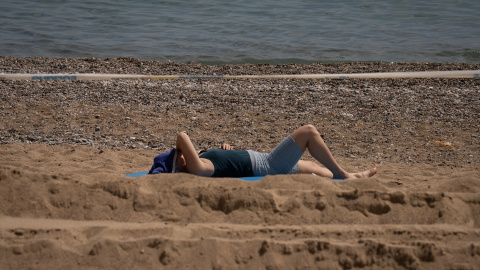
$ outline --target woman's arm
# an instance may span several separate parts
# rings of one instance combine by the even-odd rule
[[[213,175],[214,171],[213,164],[204,161],[206,160],[200,159],[188,135],[183,132],[177,134],[176,149],[181,152],[178,154],[182,154],[185,160],[187,169],[188,172],[196,175],[205,176],[209,176]]]

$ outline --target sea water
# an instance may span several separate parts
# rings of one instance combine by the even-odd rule
[[[361,61],[406,62],[449,62],[480,63],[480,0],[453,1],[449,0],[426,0],[422,1],[404,0],[367,0],[363,1],[345,0],[240,0],[232,1],[210,0],[168,0],[164,1],[146,0],[1,0],[0,5],[0,55],[29,57],[40,56],[52,57],[99,58],[128,56],[146,60],[185,62],[196,61],[207,64],[240,63],[295,63]]]

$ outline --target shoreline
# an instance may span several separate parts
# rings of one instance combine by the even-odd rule
[[[271,74],[296,74],[300,70],[302,74],[329,73],[350,73],[383,72],[422,71],[472,70],[480,70],[480,64],[457,63],[413,62],[398,63],[392,62],[340,62],[297,64],[293,63],[287,64],[224,64],[214,65],[202,64],[192,61],[186,63],[172,62],[162,62],[151,60],[143,61],[139,59],[130,57],[106,58],[73,58],[51,57],[20,57],[0,56],[0,73],[102,73],[98,71],[106,73],[166,75],[175,70],[179,74],[206,75],[248,75]]]

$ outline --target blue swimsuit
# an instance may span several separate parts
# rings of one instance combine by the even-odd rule
[[[253,176],[252,164],[249,153],[246,151],[237,150],[233,150],[211,149],[199,157],[210,160],[214,166],[214,172],[213,177],[244,177]]]

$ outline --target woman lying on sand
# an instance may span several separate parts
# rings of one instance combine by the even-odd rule
[[[299,128],[282,141],[269,153],[261,153],[251,150],[244,151],[232,149],[229,144],[224,144],[218,149],[212,149],[198,155],[187,133],[181,132],[177,135],[176,148],[169,152],[161,154],[155,158],[150,174],[177,171],[201,176],[214,177],[238,177],[259,176],[281,174],[312,174],[335,179],[350,179],[372,177],[377,171],[376,166],[364,172],[350,173],[344,170],[336,161],[315,127],[311,125],[306,125]],[[322,167],[311,161],[299,160],[307,148],[311,155],[327,168]]]

